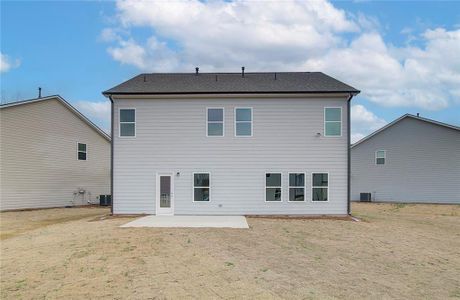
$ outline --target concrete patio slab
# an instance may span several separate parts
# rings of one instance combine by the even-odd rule
[[[201,228],[249,228],[245,216],[158,216],[152,215],[150,216],[145,216],[120,226],[121,227],[178,227]]]

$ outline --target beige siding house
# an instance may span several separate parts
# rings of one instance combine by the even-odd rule
[[[41,98],[0,105],[0,174],[1,185],[0,202],[0,210],[72,206],[83,205],[91,203],[98,203],[98,197],[102,194],[110,194],[110,137],[58,95]]]

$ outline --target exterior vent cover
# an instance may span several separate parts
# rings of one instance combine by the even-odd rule
[[[371,193],[360,193],[360,202],[371,202]]]
[[[111,196],[112,195],[101,195],[99,196],[100,206],[110,206],[112,201]]]

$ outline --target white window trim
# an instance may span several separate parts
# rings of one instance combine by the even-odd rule
[[[137,134],[137,115],[136,108],[128,107],[120,107],[118,111],[118,118],[119,138],[136,138]],[[135,117],[135,121],[133,122],[121,122],[121,110],[134,110]],[[134,136],[121,136],[121,124],[134,124]]]
[[[316,171],[311,173],[311,191],[310,196],[311,202],[316,203],[325,203],[330,202],[330,193],[331,179],[330,174],[329,172],[321,171]],[[327,174],[328,178],[327,195],[327,201],[317,201],[313,200],[313,188],[326,188],[323,186],[313,186],[313,174]]]
[[[77,160],[82,161],[87,161],[88,159],[88,145],[87,143],[77,142]],[[86,154],[86,159],[84,160],[80,160],[78,154],[80,153],[78,152],[82,152]],[[79,148],[79,144],[84,144],[86,149],[86,151],[80,151]]]
[[[326,137],[337,138],[342,137],[343,125],[343,116],[342,107],[324,107],[323,116],[323,122],[324,122],[323,126],[324,136]],[[339,122],[339,121],[326,121],[326,109],[330,109],[329,108],[340,108],[340,135],[327,135],[326,132],[326,124],[327,122],[331,123],[335,122],[333,123]]]
[[[381,166],[379,165],[385,165],[386,163],[386,150],[380,149],[381,150],[376,150],[375,153],[375,165]],[[384,163],[382,164],[377,164],[377,158],[382,158],[384,159]],[[382,150],[384,154],[383,157],[377,157],[377,153],[380,152],[382,152]]]
[[[210,203],[212,200],[211,176],[211,173],[207,171],[198,171],[196,172],[192,172],[192,202],[195,203]],[[195,188],[209,188],[209,201],[195,201],[194,196],[194,192]],[[209,176],[209,186],[207,187],[195,187],[194,182],[194,175],[196,174],[208,174]]]
[[[283,176],[282,172],[274,171],[267,171],[269,172],[265,172],[264,177],[264,198],[266,203],[282,203],[283,201],[283,194],[284,196],[283,187]],[[280,201],[267,201],[267,196],[266,192],[267,188],[280,188],[281,190],[281,194]],[[281,185],[279,186],[267,186],[266,183],[266,175],[269,174],[280,174],[281,176],[280,180]]]
[[[288,202],[295,203],[305,203],[306,201],[307,196],[306,189],[306,183],[307,179],[306,174],[305,172],[289,172],[288,175]],[[292,174],[304,174],[304,187],[303,185],[304,193],[304,200],[302,201],[291,201],[290,198],[290,189],[293,188],[300,188],[302,187],[294,186],[290,186],[290,175]]]
[[[240,138],[248,138],[253,137],[253,107],[235,107],[234,110],[234,136]],[[251,121],[237,121],[236,118],[236,110],[239,109],[250,109],[251,113]],[[237,135],[237,132],[236,127],[237,123],[251,123],[251,134],[249,135]]]
[[[206,137],[217,138],[224,137],[225,135],[225,108],[223,107],[206,107],[206,118],[205,122],[206,126]],[[222,113],[223,117],[222,116],[222,121],[208,121],[208,113],[209,109],[222,109]],[[222,123],[222,134],[221,136],[215,135],[209,135],[208,132],[208,125],[209,123],[218,124],[218,123]]]

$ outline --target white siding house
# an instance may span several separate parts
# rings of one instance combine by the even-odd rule
[[[321,73],[278,73],[220,74],[183,74],[146,74],[140,75],[104,93],[113,102],[113,212],[117,214],[244,215],[345,215],[349,213],[348,188],[349,102],[357,90]]]
[[[352,200],[360,200],[360,193],[371,193],[371,200],[379,202],[428,203],[451,203],[460,204],[460,127],[442,123],[422,117],[407,114],[401,117],[353,145],[351,150],[352,160]]]
[[[90,203],[96,203],[100,194],[110,194],[110,137],[59,96],[46,97],[0,105],[0,180],[1,184],[0,201],[0,210],[24,209],[84,205]]]

